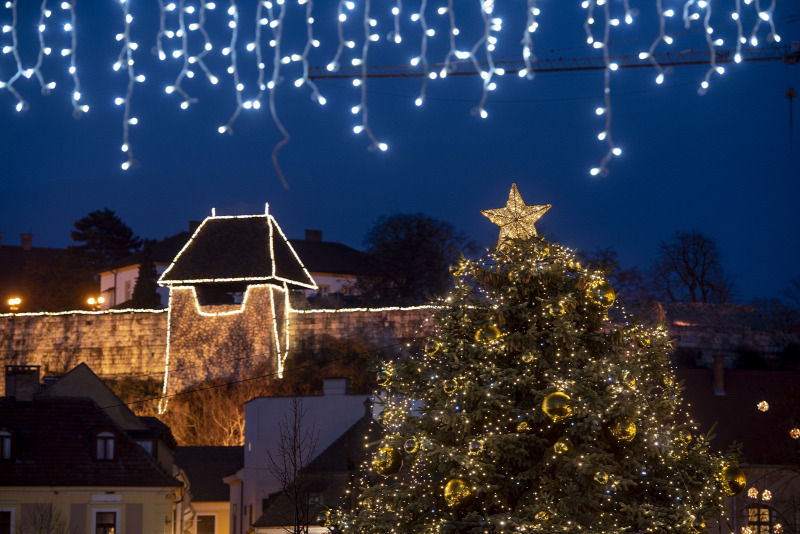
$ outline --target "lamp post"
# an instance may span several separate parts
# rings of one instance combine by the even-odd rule
[[[94,297],[90,297],[87,302],[91,308],[92,310],[97,311],[101,309],[102,305],[105,301],[104,297],[100,296],[96,298]]]
[[[8,301],[9,308],[11,312],[16,312],[18,311],[22,301],[20,297],[13,297],[15,298],[10,298]]]

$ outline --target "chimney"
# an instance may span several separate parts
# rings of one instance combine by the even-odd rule
[[[28,251],[32,249],[32,245],[33,233],[21,233],[20,235],[21,239],[22,249]]]
[[[713,386],[715,395],[720,396],[726,395],[725,391],[724,376],[724,356],[720,354],[715,354],[714,357],[713,369],[714,373],[714,382]]]
[[[307,241],[322,242],[322,230],[315,230],[305,229],[305,240]]]
[[[6,365],[5,390],[6,397],[14,397],[17,402],[29,402],[33,401],[34,394],[39,390],[39,380],[40,366],[16,365]]]
[[[347,395],[349,392],[349,379],[345,378],[325,378],[323,381],[323,396],[336,396]]]

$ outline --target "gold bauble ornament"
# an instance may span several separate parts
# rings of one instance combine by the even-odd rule
[[[677,434],[676,438],[679,443],[685,447],[691,442],[693,436],[689,430],[685,429],[681,429]]]
[[[567,311],[566,307],[561,301],[550,306],[549,311],[550,315],[555,318],[561,317],[565,315]]]
[[[543,510],[539,510],[534,516],[535,520],[540,521],[548,521],[550,517],[548,512]]]
[[[361,504],[365,509],[369,510],[374,511],[377,507],[374,500],[370,497],[366,497],[361,503]]]
[[[476,455],[480,453],[482,451],[483,447],[483,443],[480,441],[474,440],[469,443],[468,448],[468,453],[471,455]]]
[[[320,511],[316,517],[316,522],[321,526],[326,528],[332,526],[332,515],[330,510],[324,510]]]
[[[636,435],[637,430],[634,421],[626,417],[624,417],[613,424],[609,430],[611,434],[618,442],[627,444],[633,441]]]
[[[595,473],[593,478],[596,483],[601,484],[605,484],[609,481],[609,476],[606,472],[601,470],[596,472]]]
[[[413,437],[406,440],[404,444],[404,450],[409,454],[413,454],[419,451],[419,441]]]
[[[581,270],[582,266],[579,260],[575,259],[576,258],[572,258],[567,261],[566,266],[567,270],[571,273],[575,273]]]
[[[454,264],[450,267],[449,271],[452,276],[457,277],[463,275],[466,270],[466,266],[463,262],[459,262]]]
[[[660,380],[660,384],[663,389],[667,389],[671,388],[674,384],[674,380],[672,376],[668,374],[666,374],[662,376]]]
[[[699,518],[693,517],[692,520],[691,525],[693,532],[698,534],[702,534],[706,531],[706,526],[705,522],[703,518]]]
[[[519,282],[521,278],[521,276],[520,272],[516,270],[513,270],[508,273],[508,278],[510,282],[515,284]]]
[[[634,388],[636,384],[635,377],[631,372],[626,370],[621,373],[620,378],[620,383],[629,388]]]
[[[601,306],[604,308],[608,308],[612,306],[615,300],[615,292],[611,285],[607,281],[602,281],[592,286],[589,291],[589,297],[592,302]]]
[[[501,333],[498,327],[494,325],[490,325],[488,326],[477,330],[474,337],[476,342],[484,344],[488,344],[498,340],[501,336]]]
[[[550,394],[546,396],[542,404],[542,410],[546,416],[550,418],[554,422],[560,422],[571,416],[573,413],[573,404],[571,398],[565,393],[559,391]]]
[[[648,348],[651,344],[651,340],[649,335],[645,334],[637,334],[635,338],[637,345],[641,348]]]
[[[457,390],[458,386],[458,384],[456,380],[452,379],[448,380],[446,380],[443,384],[443,391],[449,395],[452,394]]]
[[[448,506],[452,508],[457,509],[465,505],[472,499],[473,495],[472,489],[467,482],[459,478],[453,478],[446,484],[443,492],[445,500]]]
[[[377,384],[381,386],[386,386],[391,382],[392,374],[387,371],[380,371],[377,376]]]
[[[554,452],[558,454],[564,454],[569,451],[569,445],[566,441],[562,440],[558,440],[554,445]]]
[[[390,446],[382,446],[375,454],[372,459],[372,466],[375,471],[382,476],[387,477],[397,474],[402,466],[402,456],[399,450]]]
[[[734,496],[742,492],[746,485],[746,476],[739,466],[735,464],[728,464],[720,471],[719,478],[720,485],[726,496]]]
[[[516,427],[516,432],[518,433],[522,433],[530,431],[530,426],[527,422],[523,421],[523,422],[518,423]]]
[[[546,258],[550,252],[550,248],[548,242],[542,241],[536,245],[536,253],[539,258],[542,259]]]
[[[529,363],[533,361],[534,359],[534,354],[531,352],[526,352],[521,355],[521,360],[525,363]]]
[[[430,356],[434,356],[441,350],[441,346],[439,342],[435,340],[429,340],[426,344],[424,349],[426,354]]]

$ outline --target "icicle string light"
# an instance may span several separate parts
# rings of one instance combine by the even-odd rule
[[[508,71],[530,80],[549,61],[536,56],[533,37],[541,21],[538,0],[525,0],[525,14],[504,13],[522,33],[516,58],[497,63],[493,56],[500,51],[512,58],[513,44],[499,48],[504,23],[496,11],[520,7],[498,6],[494,0],[479,0],[476,4],[446,0],[434,5],[427,0],[420,0],[419,11],[410,13],[400,0],[382,3],[377,14],[370,0],[345,0],[317,5],[311,0],[260,0],[251,6],[230,0],[222,10],[211,0],[158,0],[159,20],[154,51],[159,61],[180,63],[173,83],[165,87],[166,94],[178,94],[178,105],[185,110],[198,101],[199,91],[189,82],[201,73],[212,86],[221,81],[213,71],[222,59],[227,65],[226,82],[233,84],[234,109],[227,124],[216,128],[229,135],[241,113],[261,108],[268,91],[271,117],[282,137],[271,153],[274,166],[285,187],[286,181],[278,163],[278,152],[291,138],[277,114],[276,93],[285,74],[299,88],[307,87],[315,104],[327,103],[315,82],[324,73],[352,72],[338,77],[352,77],[353,85],[360,89],[360,101],[350,109],[361,119],[353,131],[367,135],[370,149],[387,150],[388,144],[379,141],[370,124],[366,84],[375,71],[368,59],[389,57],[412,62],[413,74],[407,69],[401,76],[423,76],[419,92],[412,96],[416,105],[423,105],[432,81],[457,73],[479,75],[482,93],[471,111],[482,119],[488,117],[489,95]],[[671,45],[678,34],[694,41],[683,48],[709,62],[697,90],[704,95],[714,74],[723,74],[728,57],[719,51],[730,49],[735,64],[745,60],[762,41],[772,46],[781,41],[774,20],[777,0],[736,0],[724,15],[712,9],[713,0],[685,0],[678,5],[665,6],[663,0],[654,0],[643,18],[628,0],[612,3],[608,0],[578,0],[585,11],[583,26],[588,51],[602,52],[604,128],[600,135],[608,148],[599,165],[589,170],[593,174],[606,176],[611,157],[621,152],[611,139],[610,79],[615,69],[633,65],[627,58],[624,66],[610,48],[622,48],[622,57],[630,57],[631,45],[610,41],[619,26],[631,26],[641,18],[646,20],[645,32],[656,15],[658,35],[638,54],[639,62],[648,62],[654,67],[656,84],[662,84],[671,69],[662,67],[664,60],[660,50]],[[45,95],[56,87],[55,81],[46,81],[42,70],[52,51],[48,43],[53,26],[61,26],[70,43],[59,47],[55,55],[68,59],[68,74],[72,79],[70,101],[76,118],[90,109],[79,78],[78,30],[87,27],[78,22],[74,0],[61,0],[58,5],[64,21],[56,22],[45,0],[40,1],[37,18],[21,21],[20,0],[5,0],[8,22],[2,25],[0,48],[14,66],[1,72],[0,86],[14,98],[16,111],[28,109],[29,99],[21,89],[25,80],[35,77]],[[117,37],[121,45],[113,70],[127,69],[127,90],[115,100],[122,110],[122,145],[127,156],[121,168],[135,166],[129,132],[135,118],[131,100],[135,84],[144,81],[144,72],[149,68],[130,35],[137,5],[127,0],[119,0],[123,31]],[[19,31],[35,24],[38,29],[36,59],[28,66],[22,48],[27,42]],[[302,20],[306,30],[302,52],[286,54],[284,48],[298,46],[296,31],[284,32],[286,20]],[[712,16],[732,17],[736,37],[722,35],[711,26]],[[269,45],[274,51],[270,76],[261,45],[266,25],[271,31]],[[315,50],[324,55],[335,46],[335,52],[327,63],[327,70],[314,66]],[[462,33],[456,21],[468,20],[476,6],[481,17]],[[667,32],[669,22],[681,20],[684,32],[671,35]],[[420,32],[420,40],[403,38],[404,25]],[[596,30],[601,10],[606,24],[602,34]],[[255,54],[256,69],[251,69],[245,52]],[[702,31],[706,52],[695,51]],[[390,29],[382,41],[378,30],[384,25]],[[228,27],[219,32],[210,25],[222,23]],[[433,55],[442,52],[442,63],[435,63]],[[345,59],[345,55],[360,48],[360,54]],[[475,39],[470,48],[460,41]],[[587,58],[597,66],[601,57]],[[246,21],[254,15],[251,27]],[[408,46],[416,51],[407,55]],[[251,75],[256,83],[248,84]]]

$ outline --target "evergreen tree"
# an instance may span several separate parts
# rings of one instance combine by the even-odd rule
[[[70,246],[69,250],[80,255],[89,267],[96,272],[105,268],[115,261],[122,259],[132,254],[139,249],[142,243],[140,238],[134,235],[132,230],[111,210],[106,207],[103,211],[97,210],[74,222],[75,230],[71,232],[71,236],[74,241],[84,244]]]
[[[150,309],[161,308],[161,297],[157,292],[158,287],[157,282],[158,277],[155,265],[152,259],[152,246],[153,242],[146,239],[140,253],[141,257],[141,261],[133,291],[131,301],[131,306],[135,308]]]
[[[616,319],[615,294],[601,272],[584,268],[572,251],[537,236],[532,224],[549,206],[512,205],[515,186],[509,199],[510,221],[502,224],[500,246],[478,261],[462,260],[453,270],[455,289],[434,304],[435,331],[419,354],[384,362],[377,378],[387,392],[380,418],[385,434],[373,447],[371,459],[351,489],[353,511],[345,513],[329,510],[318,518],[325,527],[360,533],[644,533],[702,533],[707,519],[720,517],[725,496],[741,491],[746,482],[732,451],[727,458],[710,452],[708,436],[697,436],[680,409],[680,388],[669,365],[670,342],[663,326]],[[528,208],[544,208],[535,215]]]

